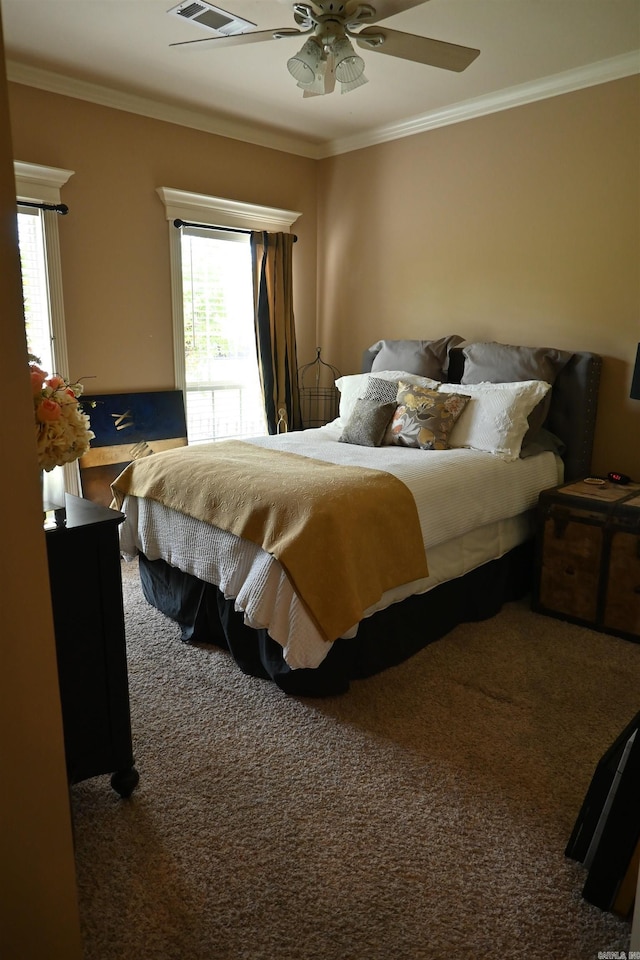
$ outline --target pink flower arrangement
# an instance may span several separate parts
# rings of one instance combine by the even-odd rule
[[[50,471],[57,466],[74,461],[85,454],[94,435],[90,428],[89,417],[85,414],[79,401],[84,389],[81,383],[70,384],[57,374],[50,375],[39,367],[33,358],[29,366],[34,406],[36,441],[39,467],[43,470]]]

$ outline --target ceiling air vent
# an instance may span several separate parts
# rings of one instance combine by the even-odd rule
[[[185,2],[167,11],[167,13],[189,21],[207,30],[223,35],[231,35],[241,33],[257,25],[256,24],[238,17],[211,4],[196,0],[192,2]]]

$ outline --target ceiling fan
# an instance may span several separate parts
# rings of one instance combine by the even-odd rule
[[[479,56],[480,50],[417,35],[402,32],[378,25],[380,21],[423,3],[428,0],[374,0],[370,3],[359,0],[278,0],[291,8],[297,27],[283,27],[264,30],[252,30],[256,25],[201,0],[188,0],[167,12],[218,32],[215,37],[179,42],[169,45],[189,49],[211,49],[296,36],[307,37],[301,49],[287,61],[287,67],[305,97],[323,95],[333,91],[337,80],[343,94],[367,83],[364,73],[364,60],[356,52],[351,41],[362,49],[461,73]]]

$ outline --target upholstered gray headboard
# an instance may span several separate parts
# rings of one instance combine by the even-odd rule
[[[563,456],[566,480],[578,479],[591,473],[591,464],[602,359],[599,355],[587,352],[575,352],[558,375],[552,389],[550,410],[544,426],[561,440],[566,448]],[[452,347],[449,352],[449,364],[446,382],[461,383],[465,360],[462,347]],[[362,372],[369,372],[379,348],[378,344],[364,351],[362,361]]]

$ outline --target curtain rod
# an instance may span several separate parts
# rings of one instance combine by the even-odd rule
[[[62,215],[67,215],[69,211],[67,204],[52,204],[24,201],[18,200],[18,205],[54,211]]]
[[[217,226],[212,224],[184,221],[180,219],[174,219],[173,224],[176,228],[187,227],[193,227],[238,233],[249,234],[256,232],[249,229],[238,228],[234,228],[223,226]],[[293,243],[297,242],[297,236],[293,234]]]

